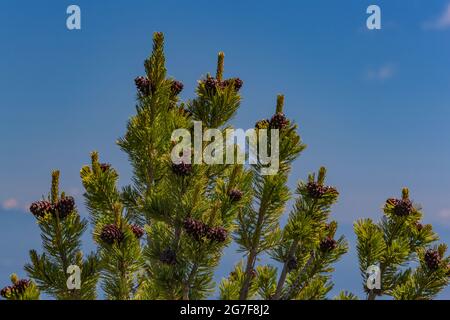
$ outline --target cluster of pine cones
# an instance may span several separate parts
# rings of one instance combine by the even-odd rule
[[[428,249],[425,254],[424,259],[426,264],[430,270],[435,270],[438,268],[441,261],[441,257],[438,251],[432,249]]]
[[[62,198],[55,204],[45,200],[37,201],[31,204],[30,209],[31,213],[37,218],[41,218],[47,213],[51,213],[55,217],[57,213],[60,219],[64,219],[66,217],[72,212],[74,211],[75,207],[75,202],[73,197],[68,196]]]
[[[176,96],[180,94],[184,87],[183,83],[179,82],[181,81],[173,80],[171,86],[171,88],[172,94]]]
[[[258,120],[260,121],[256,122],[255,127],[257,129],[279,129],[279,130],[283,129],[289,125],[289,121],[284,113],[280,112],[274,114],[270,120],[266,119]]]
[[[146,77],[142,76],[138,76],[140,77],[135,78],[135,83],[136,87],[140,93],[144,96],[148,96],[150,92],[150,85],[151,87],[150,80]]]
[[[412,202],[408,199],[397,199],[391,198],[386,201],[386,205],[389,205],[394,207],[393,212],[396,216],[403,217],[410,215],[413,211],[413,206]]]
[[[193,165],[182,162],[178,164],[172,163],[172,170],[176,175],[181,176],[187,176],[191,174],[192,172],[192,166]]]
[[[329,237],[327,237],[321,241],[320,246],[320,250],[323,252],[329,252],[333,250],[337,247],[337,241],[332,238],[328,236]]]
[[[336,189],[334,187],[321,185],[316,182],[309,182],[306,186],[307,191],[309,196],[314,199],[319,199],[328,194],[336,194],[338,193]]]
[[[278,129],[280,130],[284,128],[289,125],[289,121],[283,112],[279,112],[272,116],[272,117],[270,120],[270,128],[273,129]]]
[[[205,237],[210,240],[221,243],[227,239],[228,233],[224,228],[220,227],[210,227],[202,222],[191,218],[186,218],[183,225],[186,233],[193,237],[195,240],[200,241]]]
[[[228,86],[229,86],[232,82],[234,86],[234,90],[237,92],[240,90],[243,85],[243,81],[239,78],[233,78],[222,81],[212,77],[207,77],[203,82],[205,86],[206,89],[210,92],[214,94],[217,90],[217,88],[222,88],[222,89]]]
[[[31,283],[31,281],[26,279],[22,279],[18,281],[13,285],[4,287],[0,292],[0,296],[7,299],[8,298],[12,298],[10,297],[16,296],[16,297],[21,294],[28,288]]]
[[[149,77],[140,76],[135,79],[135,84],[137,89],[142,96],[147,96],[151,93],[149,92],[154,92],[154,88],[152,86],[150,79],[147,78]],[[178,95],[182,91],[184,86],[181,82],[176,80],[172,80],[171,85],[171,91],[174,96]]]
[[[110,224],[104,226],[100,234],[100,237],[102,241],[106,243],[111,245],[115,243],[119,243],[124,239],[124,235],[123,231],[116,225],[114,224]],[[144,229],[137,225],[131,225],[130,228],[137,239],[140,239],[144,234]]]

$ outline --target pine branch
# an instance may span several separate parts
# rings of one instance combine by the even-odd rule
[[[230,195],[232,191],[240,196],[251,187],[245,185],[248,180],[246,170],[236,171],[237,165],[217,165],[211,166],[171,163],[170,154],[172,145],[167,137],[175,129],[181,128],[192,129],[193,121],[199,115],[207,126],[216,127],[225,126],[227,121],[233,116],[240,103],[236,80],[223,80],[223,53],[219,53],[216,79],[213,86],[201,80],[197,89],[197,98],[189,103],[187,112],[179,112],[179,108],[164,87],[169,81],[163,81],[161,76],[165,71],[156,71],[164,66],[162,43],[156,43],[152,54],[146,63],[147,77],[151,89],[147,91],[140,89],[138,114],[132,119],[125,137],[118,143],[130,156],[136,175],[134,190],[133,203],[143,203],[140,209],[133,205],[133,211],[141,210],[151,228],[149,233],[154,237],[144,252],[148,272],[153,278],[149,282],[161,289],[161,297],[190,299],[205,296],[211,292],[213,270],[218,264],[222,250],[229,243],[228,234],[235,216],[243,201],[230,201]],[[203,143],[200,147],[206,150],[207,144]],[[155,82],[152,77],[161,77]],[[171,102],[166,107],[166,100]]]
[[[140,270],[142,263],[140,240],[144,233],[143,228],[133,224],[123,213],[123,205],[120,200],[124,198],[117,189],[118,174],[110,165],[100,164],[98,155],[95,151],[91,156],[91,167],[87,166],[83,167],[81,174],[82,181],[86,191],[84,195],[90,212],[94,230],[94,239],[98,245],[101,267],[101,286],[109,299],[127,300],[132,298],[135,282],[135,275]]]
[[[364,286],[369,300],[375,300],[377,296],[384,295],[392,296],[397,299],[427,299],[435,295],[444,288],[448,280],[444,277],[433,277],[440,272],[435,273],[429,272],[425,262],[415,270],[409,265],[420,256],[423,262],[425,249],[439,238],[433,231],[430,225],[424,226],[420,223],[422,216],[420,208],[409,199],[409,190],[404,188],[400,199],[391,198],[387,200],[384,209],[384,216],[380,223],[375,224],[370,220],[360,221],[355,224],[355,231],[358,241],[357,247],[361,273],[364,281]],[[381,289],[367,290],[365,282],[367,278],[366,269],[372,265],[379,265],[381,277]],[[441,276],[445,273],[446,267],[442,265]],[[441,256],[437,255],[439,261]]]
[[[272,121],[272,127],[281,129],[279,154],[280,166],[279,174],[273,175],[262,175],[261,170],[263,166],[259,163],[253,167],[255,192],[255,199],[259,204],[259,208],[256,214],[251,214],[248,216],[240,216],[239,221],[239,228],[237,236],[237,241],[247,253],[247,259],[245,275],[242,287],[240,291],[240,299],[243,300],[248,298],[250,288],[252,280],[252,275],[258,254],[271,249],[279,242],[278,229],[279,219],[283,213],[285,204],[289,198],[289,190],[286,185],[291,162],[294,160],[305,147],[301,142],[299,137],[295,131],[296,126],[289,124],[289,122],[282,113],[284,100],[284,97],[280,95],[277,99],[276,111],[279,112],[271,119],[278,119]],[[254,210],[249,208],[246,213]]]
[[[30,251],[31,262],[25,266],[25,270],[36,283],[40,290],[58,299],[93,299],[96,295],[96,285],[98,277],[98,262],[95,256],[91,255],[84,259],[81,250],[81,237],[87,226],[87,221],[81,219],[76,210],[74,199],[63,194],[59,195],[59,170],[52,173],[51,195],[50,199],[36,202],[31,205],[30,210],[36,218],[40,229],[44,253],[40,255],[34,250]],[[78,266],[81,270],[80,280],[82,285],[80,289],[68,289],[67,284],[68,274],[66,273],[70,265]]]

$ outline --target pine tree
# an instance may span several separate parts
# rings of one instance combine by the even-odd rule
[[[316,180],[314,174],[308,176],[308,183],[300,182],[297,189],[298,198],[291,213],[280,243],[272,255],[277,261],[283,263],[283,268],[277,284],[274,299],[324,299],[333,286],[330,281],[333,264],[348,250],[348,245],[343,236],[334,239],[338,225],[336,221],[328,221],[332,205],[337,201],[338,191],[333,187],[324,185],[326,170],[323,166],[319,171]],[[283,284],[286,279],[287,285]]]
[[[40,291],[33,282],[27,279],[19,279],[16,274],[12,274],[10,278],[13,285],[7,286],[0,290],[0,296],[8,300],[38,300],[40,295]]]
[[[136,282],[136,274],[142,266],[142,252],[140,244],[140,240],[144,232],[140,226],[133,224],[130,216],[124,213],[124,208],[120,193],[117,187],[118,173],[108,164],[99,163],[98,154],[94,151],[91,156],[91,166],[82,167],[81,174],[82,181],[86,190],[85,194],[86,204],[89,210],[94,231],[94,240],[98,245],[98,255],[100,262],[100,268],[101,286],[108,299],[121,300],[127,300],[132,298],[135,290]]]
[[[53,172],[50,195],[30,207],[41,231],[44,253],[30,252],[31,262],[24,267],[31,280],[10,277],[12,284],[1,290],[0,295],[6,299],[39,299],[40,292],[56,299],[95,299],[98,282],[107,299],[205,299],[217,290],[213,278],[225,248],[234,240],[244,255],[227,278],[223,279],[218,288],[222,299],[325,299],[333,286],[331,279],[334,264],[349,248],[344,236],[336,237],[338,223],[330,218],[332,207],[338,200],[339,191],[325,183],[326,171],[324,167],[298,183],[294,203],[285,226],[281,226],[280,221],[292,196],[287,184],[293,161],[297,159],[305,147],[297,131],[297,125],[284,114],[284,95],[277,96],[275,112],[270,118],[258,121],[255,125],[256,133],[267,133],[267,142],[258,140],[255,149],[241,150],[235,142],[225,147],[234,160],[265,150],[269,154],[279,154],[279,167],[276,174],[270,174],[270,165],[258,156],[255,163],[248,166],[235,161],[231,164],[207,160],[224,158],[217,145],[191,138],[198,124],[222,136],[232,127],[230,123],[241,103],[240,90],[244,83],[238,77],[224,79],[224,54],[219,52],[215,76],[207,74],[198,81],[195,99],[182,102],[179,96],[184,86],[181,82],[167,76],[164,52],[164,37],[162,33],[154,33],[152,54],[144,63],[145,75],[135,78],[137,93],[136,114],[128,121],[126,133],[116,143],[128,156],[133,172],[131,184],[120,189],[118,171],[110,163],[100,163],[98,152],[92,152],[90,164],[83,167],[80,174],[85,191],[84,196],[97,249],[95,253],[83,258],[80,239],[89,222],[80,218],[73,198],[59,192],[59,171]],[[448,284],[450,258],[445,256],[446,246],[435,244],[438,238],[429,225],[421,226],[421,210],[411,202],[406,188],[401,199],[388,199],[384,209],[385,216],[378,225],[369,219],[357,221],[355,227],[360,268],[366,286],[368,266],[377,265],[381,268],[382,290],[366,290],[369,300],[379,295],[388,295],[398,299],[432,299]],[[68,269],[72,264],[81,267],[81,289],[67,289]],[[193,150],[175,149],[180,141],[172,135],[176,129],[185,129],[194,145]],[[343,290],[334,300],[356,300],[356,296]],[[259,262],[269,257],[280,267]],[[172,162],[174,156],[184,156],[180,162]]]
[[[384,208],[384,216],[378,224],[369,219],[360,220],[355,223],[354,228],[357,238],[357,249],[361,273],[363,278],[363,284],[369,300],[374,300],[378,296],[386,295],[401,300],[415,300],[432,299],[448,285],[449,267],[450,257],[445,256],[447,246],[443,244],[437,245],[438,236],[432,229],[432,225],[422,225],[421,220],[423,215],[420,207],[414,204],[409,197],[409,190],[404,188],[400,199],[391,198],[386,201]],[[379,267],[381,279],[381,289],[368,290],[367,285],[367,270],[372,264]]]
[[[36,219],[41,232],[42,244],[44,251],[41,255],[35,250],[30,250],[30,263],[25,266],[26,272],[36,283],[39,290],[56,299],[94,299],[96,295],[96,287],[98,276],[98,261],[95,254],[91,254],[84,258],[81,249],[81,237],[87,227],[87,221],[79,216],[73,198],[59,192],[59,171],[54,171],[52,175],[51,192],[47,198],[33,203],[30,209]],[[72,265],[78,266],[81,271],[80,279],[82,284],[81,289],[68,289],[67,283],[68,277],[68,268]]]
[[[248,251],[247,265],[245,269],[242,263],[238,264],[228,279],[224,280],[221,285],[221,298],[226,299],[245,299],[258,297],[264,299],[323,299],[332,288],[330,280],[330,274],[334,269],[330,266],[339,259],[348,249],[347,243],[343,237],[333,240],[338,224],[334,221],[327,223],[330,212],[330,206],[336,202],[338,195],[337,189],[324,185],[326,169],[322,167],[319,171],[316,181],[314,174],[309,175],[307,183],[299,182],[297,190],[298,196],[293,209],[290,214],[287,224],[282,231],[278,231],[279,226],[278,220],[282,211],[274,213],[268,211],[268,216],[264,217],[259,221],[270,221],[267,225],[262,224],[261,229],[266,231],[261,232],[258,250],[255,250],[258,254],[267,250],[274,259],[282,264],[282,269],[279,275],[277,269],[271,265],[255,267],[256,258],[249,259],[252,251]],[[241,219],[237,235],[238,240],[243,239],[251,239],[252,243],[257,243],[258,235],[256,227],[249,228],[252,224]],[[244,217],[252,217],[254,225],[255,218],[249,215]],[[273,208],[279,208],[277,203]]]
[[[258,159],[258,163],[252,166],[252,187],[254,191],[253,198],[240,212],[238,216],[238,228],[236,232],[235,239],[241,250],[247,256],[245,266],[238,264],[234,273],[242,273],[242,277],[235,279],[231,278],[222,284],[222,297],[229,289],[225,286],[238,286],[239,296],[226,296],[231,298],[247,299],[256,290],[255,281],[257,272],[255,265],[259,255],[272,249],[278,244],[280,238],[279,219],[284,211],[285,205],[289,198],[289,190],[287,186],[287,180],[291,164],[305,147],[296,132],[297,126],[289,121],[283,113],[284,101],[284,96],[279,95],[274,116],[269,120],[264,119],[257,122],[255,126],[257,130],[268,129],[279,129],[279,172],[275,175],[263,175],[261,169],[265,167]],[[273,152],[269,140],[268,151]]]
[[[138,92],[136,114],[129,121],[126,134],[117,143],[128,154],[134,173],[133,184],[119,191],[116,186],[117,174],[111,168],[103,173],[93,159],[92,169],[84,168],[81,173],[86,192],[87,203],[96,230],[113,225],[121,229],[116,217],[126,225],[133,223],[147,231],[147,241],[140,257],[140,248],[133,246],[134,253],[128,256],[136,258],[125,265],[134,267],[126,271],[128,281],[120,277],[106,276],[105,291],[119,281],[128,283],[122,294],[112,292],[108,297],[127,298],[133,292],[138,299],[150,298],[161,299],[197,299],[204,298],[215,290],[212,279],[223,249],[230,241],[230,234],[237,211],[248,198],[250,175],[241,165],[225,165],[175,164],[171,162],[170,153],[176,141],[171,141],[172,131],[180,128],[193,129],[193,121],[200,121],[208,128],[226,129],[229,120],[233,117],[240,104],[239,88],[243,83],[238,79],[223,79],[224,54],[219,53],[216,77],[207,76],[198,83],[197,98],[185,104],[179,102],[178,94],[183,87],[181,83],[166,76],[165,60],[163,50],[164,39],[162,33],[155,33],[152,56],[144,62],[146,74],[135,79]],[[106,251],[105,257],[114,257],[114,252]],[[131,279],[139,278],[134,285]],[[129,246],[123,246],[130,252]]]

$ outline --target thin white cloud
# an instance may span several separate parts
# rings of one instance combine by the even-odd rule
[[[440,211],[438,215],[441,220],[445,221],[450,224],[450,209],[444,209]]]
[[[435,30],[442,30],[450,28],[450,2],[446,7],[441,15],[435,19],[431,21],[429,21],[424,24],[424,28],[430,30],[428,29]]]
[[[8,210],[10,210],[18,208],[19,204],[19,202],[14,198],[10,198],[4,201],[3,201],[2,205],[3,209]]]
[[[80,196],[82,194],[79,188],[73,187],[74,188],[70,188],[69,191],[69,195],[76,197],[76,196]]]
[[[392,78],[395,74],[395,68],[391,65],[384,65],[382,66],[377,68],[371,69],[367,72],[367,75],[368,79],[373,80],[386,80]]]
[[[444,208],[439,211],[438,211],[433,220],[438,224],[442,226],[449,227],[450,227],[450,208]]]

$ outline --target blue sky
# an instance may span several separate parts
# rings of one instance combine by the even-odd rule
[[[153,31],[164,31],[166,38],[166,55],[169,74],[186,84],[181,97],[187,99],[193,97],[196,81],[207,72],[215,72],[216,52],[224,50],[226,76],[238,76],[244,80],[242,106],[233,122],[236,127],[247,128],[273,112],[276,94],[284,93],[286,98],[285,112],[299,124],[302,136],[308,147],[294,166],[290,186],[322,165],[328,166],[329,181],[341,190],[341,198],[333,213],[343,233],[351,240],[351,252],[337,265],[335,293],[345,288],[362,296],[362,288],[354,249],[353,220],[364,217],[380,218],[384,199],[400,193],[402,186],[408,186],[415,201],[421,204],[426,214],[424,222],[433,223],[443,241],[450,243],[450,126],[450,1],[389,0],[313,1],[137,1],[40,1],[4,0],[0,12],[0,135],[1,139],[0,180],[0,286],[6,285],[11,272],[22,272],[29,248],[39,248],[39,234],[33,218],[25,210],[29,203],[48,192],[51,169],[62,170],[62,188],[77,197],[81,214],[86,216],[78,170],[89,161],[89,152],[96,150],[121,173],[121,185],[129,184],[131,171],[125,155],[114,143],[125,131],[126,120],[134,113],[135,95],[133,78],[143,73],[143,61],[151,50],[151,39]],[[377,31],[366,30],[366,7],[377,3],[382,9],[382,29]],[[66,30],[66,7],[71,4],[80,5],[82,15],[82,31]],[[236,258],[229,249],[217,276],[227,274]],[[93,248],[90,236],[86,235],[86,251]],[[450,299],[448,288],[440,297]]]

